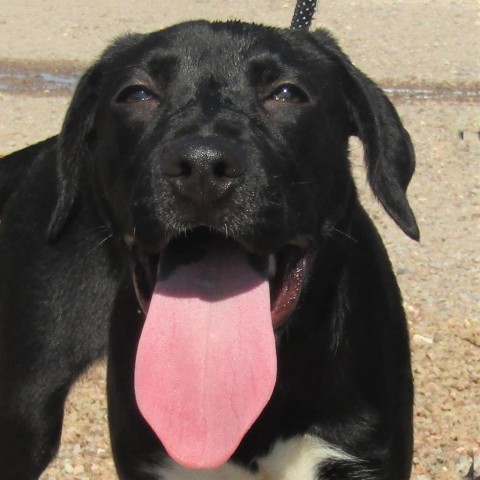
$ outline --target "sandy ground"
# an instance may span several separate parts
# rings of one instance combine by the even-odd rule
[[[353,163],[363,197],[385,240],[402,288],[411,329],[416,391],[416,441],[413,480],[455,480],[465,476],[476,454],[476,475],[480,475],[480,268],[479,238],[480,210],[480,2],[473,0],[387,1],[347,1],[319,0],[320,10],[314,26],[324,25],[332,30],[356,64],[388,90],[413,138],[417,150],[418,168],[409,192],[422,232],[422,242],[416,243],[406,239],[371,197],[365,185],[360,143],[352,141]],[[157,0],[45,1],[27,0],[20,2],[0,1],[0,154],[5,154],[58,131],[71,94],[71,87],[56,89],[35,81],[35,72],[78,72],[97,56],[112,38],[127,31],[149,31],[189,18],[229,19],[233,18],[284,26],[288,26],[293,10],[294,1],[212,0],[161,2]],[[106,418],[104,366],[99,365],[90,371],[74,389],[69,399],[61,449],[57,459],[41,479],[115,479],[109,448]]]

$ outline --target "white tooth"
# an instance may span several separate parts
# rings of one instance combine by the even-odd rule
[[[270,254],[268,258],[268,275],[269,279],[273,279],[275,277],[277,268],[277,262],[276,257],[274,254]]]
[[[306,238],[302,237],[297,237],[290,242],[290,244],[301,248],[302,249],[306,250],[308,246]]]
[[[132,248],[135,243],[135,237],[131,235],[127,234],[124,234],[124,241],[126,245],[130,248]]]

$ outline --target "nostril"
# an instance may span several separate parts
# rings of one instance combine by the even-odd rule
[[[184,159],[180,161],[179,169],[180,171],[179,176],[189,177],[192,173],[192,167],[189,161]]]
[[[239,159],[232,160],[228,159],[220,159],[214,164],[213,169],[213,173],[215,177],[236,178],[242,176],[245,172],[245,163]]]
[[[222,160],[220,160],[214,165],[213,172],[215,177],[229,177],[232,175],[229,175],[229,170],[230,170],[227,162]]]
[[[164,162],[162,166],[162,172],[166,175],[170,177],[189,177],[192,173],[192,166],[188,159],[180,156],[178,157],[170,157],[168,161]]]
[[[225,177],[227,176],[226,172],[227,168],[227,165],[225,161],[219,161],[214,165],[213,170],[213,172],[214,176],[219,177]]]

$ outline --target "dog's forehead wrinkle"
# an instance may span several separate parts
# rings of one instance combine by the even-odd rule
[[[213,71],[218,70],[227,72],[230,69],[240,64],[244,60],[249,48],[250,42],[247,38],[236,39],[223,35],[213,35],[201,35],[196,38],[188,37],[184,42],[177,44],[172,47],[172,52],[180,59],[182,66],[186,69],[194,69],[198,70],[199,65],[208,65],[208,70]]]
[[[169,41],[161,43],[165,55],[173,55],[181,61],[184,69],[198,69],[199,64],[208,64],[210,71],[221,71],[233,78],[238,67],[243,67],[249,59],[262,55],[270,55],[282,61],[295,58],[299,54],[281,31],[258,25],[235,22],[218,22],[210,24],[206,22],[188,22],[163,32]]]

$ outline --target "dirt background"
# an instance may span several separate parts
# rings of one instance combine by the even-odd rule
[[[416,390],[416,444],[412,480],[456,480],[466,475],[476,455],[476,475],[480,475],[480,234],[480,2],[476,0],[376,1],[346,1],[320,0],[314,26],[326,26],[332,31],[357,65],[388,90],[412,136],[417,150],[418,168],[408,194],[421,227],[422,239],[418,244],[403,236],[372,198],[365,184],[360,143],[352,141],[352,161],[362,195],[384,238],[402,288],[411,331]],[[191,18],[238,19],[288,27],[295,1],[273,0],[209,0],[164,2],[157,0],[94,0],[74,1],[0,0],[0,156],[59,131],[71,93],[70,79],[63,87],[45,84],[42,72],[70,75],[80,71],[99,54],[112,38],[128,31],[150,31]],[[42,480],[115,478],[109,447],[106,418],[104,365],[98,365],[84,376],[69,398],[61,448],[57,459],[43,475]]]

